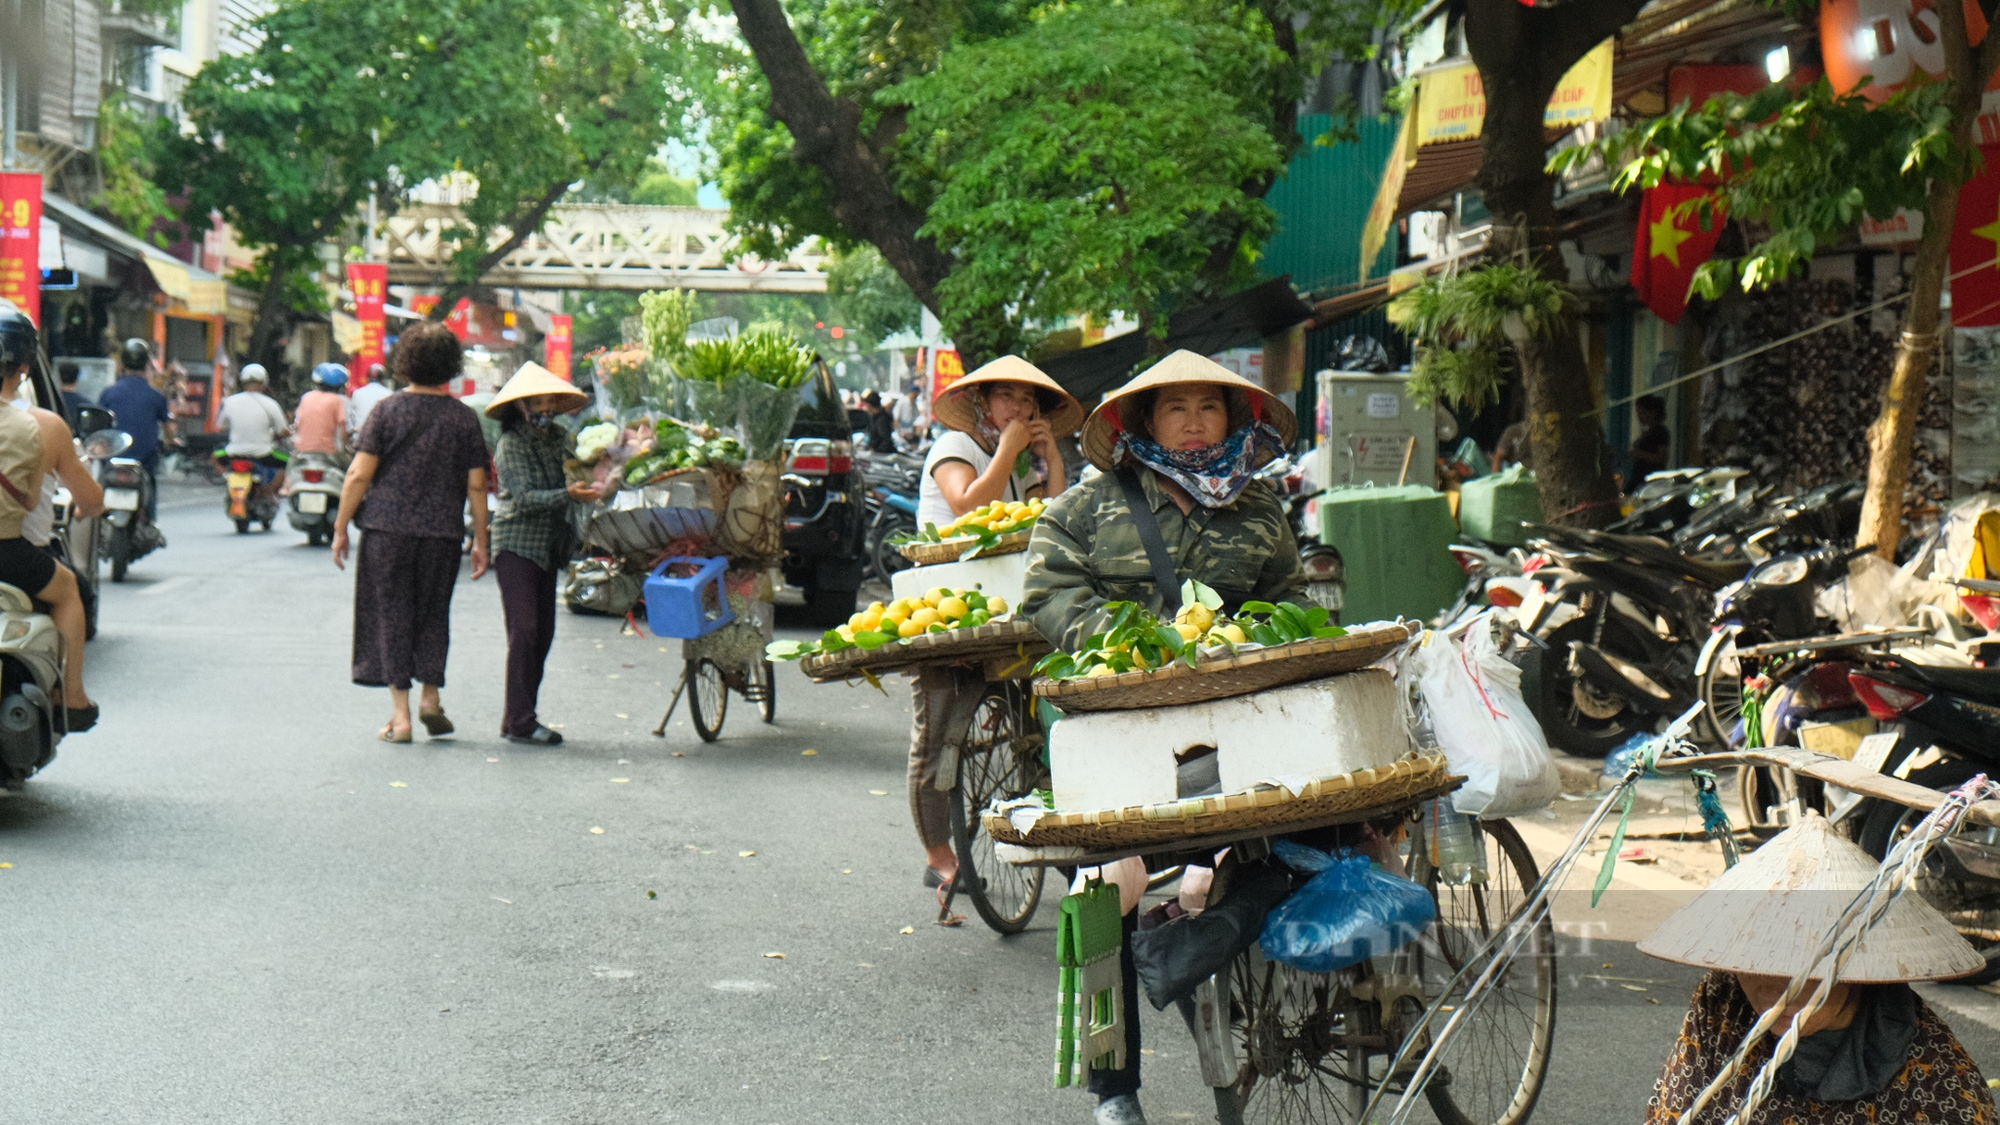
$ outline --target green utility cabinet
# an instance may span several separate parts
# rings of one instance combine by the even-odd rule
[[[1391,487],[1354,487],[1330,489],[1319,498],[1322,541],[1337,547],[1344,561],[1346,585],[1341,621],[1351,624],[1404,617],[1427,621],[1455,600],[1467,579],[1448,549],[1458,533],[1446,496],[1422,484]]]
[[[1523,467],[1516,465],[1494,474],[1467,481],[1462,487],[1459,519],[1464,535],[1490,543],[1510,547],[1525,545],[1529,533],[1522,525],[1542,522],[1542,511],[1535,474]]]

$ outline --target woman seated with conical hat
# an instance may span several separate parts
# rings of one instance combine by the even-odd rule
[[[1985,961],[1936,909],[1907,892],[1864,937],[1820,1009],[1803,1023],[1796,1051],[1776,1072],[1773,1092],[1742,1125],[1856,1125],[1897,1122],[1937,1125],[1993,1125],[1999,1118],[1983,1075],[1943,1020],[1915,994],[1907,982],[1956,978],[1985,967]],[[1672,1125],[1727,1064],[1761,1013],[1777,1003],[1791,977],[1806,970],[1813,949],[1876,874],[1878,863],[1816,815],[1809,815],[1721,876],[1637,947],[1656,958],[1713,970],[1697,987],[1682,1029],[1648,1108],[1647,1125]],[[1700,1121],[1722,1123],[1741,1107],[1752,1082],[1814,989],[1809,985],[1746,1058],[1745,1064],[1702,1113]]]

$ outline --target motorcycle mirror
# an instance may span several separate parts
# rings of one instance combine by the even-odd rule
[[[116,456],[128,450],[134,442],[130,434],[120,430],[108,428],[101,428],[89,433],[83,442],[85,453],[92,458],[101,460]]]
[[[76,432],[80,434],[92,434],[97,432],[116,428],[116,419],[112,412],[101,407],[93,406],[84,406],[79,409],[76,418]]]

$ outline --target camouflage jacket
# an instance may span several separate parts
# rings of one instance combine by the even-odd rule
[[[1103,473],[1058,495],[1037,523],[1029,546],[1022,611],[1050,641],[1065,651],[1075,651],[1083,640],[1104,627],[1100,606],[1109,601],[1135,601],[1158,612],[1164,601],[1118,477]],[[1253,480],[1232,505],[1214,510],[1196,505],[1187,515],[1159,485],[1155,473],[1141,471],[1141,482],[1180,580],[1193,578],[1217,590],[1231,607],[1245,600],[1305,602],[1305,580],[1296,540],[1283,505],[1267,485]]]

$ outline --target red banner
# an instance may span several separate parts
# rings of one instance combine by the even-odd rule
[[[349,394],[357,387],[369,382],[369,373],[374,365],[386,363],[385,341],[386,331],[385,305],[388,267],[383,263],[349,263],[348,270],[350,287],[354,295],[356,316],[360,323],[362,335],[348,387]]]
[[[545,338],[545,367],[551,372],[566,381],[572,381],[573,320],[571,315],[551,315],[551,328]]]
[[[932,358],[934,366],[932,388],[932,398],[943,392],[965,374],[963,363],[960,353],[953,349],[941,349],[934,352]]]
[[[12,302],[39,326],[41,273],[40,244],[43,181],[40,173],[0,173],[0,297]]]
[[[1951,323],[1956,327],[2000,326],[2000,146],[1981,146],[1985,163],[1978,176],[1961,186],[1950,250]]]
[[[1699,215],[1692,207],[1684,213],[1670,213],[1675,206],[1705,196],[1707,190],[1697,185],[1663,185],[1645,190],[1639,222],[1636,231],[1632,267],[1632,284],[1646,303],[1663,321],[1677,325],[1687,310],[1689,285],[1698,267],[1711,257],[1723,226],[1722,215],[1716,214],[1706,232],[1702,229]]]

